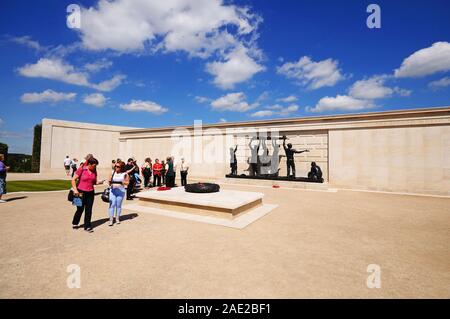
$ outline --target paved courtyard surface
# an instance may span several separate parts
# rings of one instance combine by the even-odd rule
[[[97,195],[93,215],[95,232],[91,234],[70,228],[74,209],[66,200],[66,192],[38,194],[8,194],[4,199],[11,199],[7,204],[0,204],[0,298],[128,298],[132,297],[153,298],[320,298],[333,297],[392,298],[415,297],[450,298],[450,199],[346,191],[330,192],[223,185],[226,189],[265,192],[265,202],[280,205],[277,209],[242,230],[143,213],[124,212],[125,221],[112,227],[107,226],[107,206]],[[381,289],[369,289],[366,284],[369,263],[381,266]],[[81,266],[81,289],[69,289],[66,282],[69,275],[67,268],[71,263]]]

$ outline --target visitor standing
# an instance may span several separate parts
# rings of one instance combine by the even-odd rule
[[[126,165],[125,166],[125,170],[129,177],[129,183],[128,183],[126,195],[127,195],[127,200],[133,200],[132,196],[136,182],[136,176],[135,178],[136,170],[136,164],[134,160],[134,158],[129,158]]]
[[[120,218],[123,199],[126,195],[126,191],[125,187],[129,184],[129,177],[125,170],[125,163],[121,161],[120,162],[116,162],[114,171],[112,171],[109,177],[110,190],[109,199],[109,215],[110,221],[109,226],[113,226],[114,220],[114,216],[116,216],[116,224],[120,224]]]
[[[176,161],[175,162],[175,157],[173,156],[172,155],[171,160],[173,164],[173,187],[175,186],[176,182],[176,174],[178,165]]]
[[[111,167],[114,172],[115,168],[117,162],[118,164],[118,160],[116,163],[116,160],[112,160]]]
[[[165,185],[166,185],[166,162],[163,160],[161,163],[162,168],[161,170],[162,184]]]
[[[4,203],[7,201],[3,200],[2,199],[2,195],[3,195],[7,193],[6,186],[6,181],[7,171],[11,168],[7,166],[4,164],[5,158],[3,154],[0,154],[0,203]]]
[[[72,161],[71,167],[72,169],[72,173],[71,177],[73,178],[74,175],[77,169],[77,165],[78,161],[75,157]]]
[[[159,159],[155,159],[155,163],[153,165],[153,186],[161,186],[161,179],[162,169],[162,165],[159,161]]]
[[[166,177],[165,179],[167,188],[168,187],[174,187],[174,176],[175,178],[174,169],[174,165],[173,160],[171,157],[167,157],[166,162],[166,166],[165,164],[166,170]]]
[[[144,163],[141,169],[144,177],[144,187],[146,188],[150,187],[150,183],[152,172],[152,162],[151,158],[146,158]]]
[[[78,206],[73,218],[72,226],[75,230],[77,228],[84,210],[84,230],[89,232],[93,232],[92,225],[91,226],[92,209],[94,202],[94,198],[95,194],[94,190],[94,186],[104,183],[104,180],[99,183],[97,181],[97,174],[96,167],[98,164],[98,160],[92,157],[88,159],[85,163],[85,165],[79,168],[72,179],[72,187],[75,197],[80,197],[82,201],[82,205]],[[77,186],[77,180],[79,181]]]
[[[64,164],[65,170],[67,176],[70,176],[70,170],[72,162],[73,161],[69,158],[68,154],[64,160]]]
[[[187,184],[187,178],[189,167],[187,163],[186,163],[184,158],[182,156],[181,161],[180,169],[181,181],[181,185],[184,186]]]

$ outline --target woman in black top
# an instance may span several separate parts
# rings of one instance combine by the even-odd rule
[[[149,187],[152,174],[152,162],[150,158],[146,158],[145,161],[144,165],[142,167],[142,173],[144,177],[144,187]]]

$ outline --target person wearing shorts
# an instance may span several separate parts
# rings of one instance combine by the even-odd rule
[[[66,158],[64,160],[64,165],[67,177],[68,176],[70,176],[70,171],[72,163],[72,160],[68,157],[70,156],[66,156]]]

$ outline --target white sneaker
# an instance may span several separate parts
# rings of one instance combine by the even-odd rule
[[[8,201],[4,200],[0,200],[0,203],[6,203]]]

